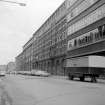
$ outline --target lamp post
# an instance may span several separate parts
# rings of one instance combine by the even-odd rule
[[[5,0],[0,0],[0,1],[5,2],[16,4],[20,5],[21,6],[27,6],[25,5],[27,4],[18,2]]]

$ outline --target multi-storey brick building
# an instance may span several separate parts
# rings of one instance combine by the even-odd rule
[[[65,75],[66,71],[65,72],[66,59],[71,59],[69,58],[80,56],[93,54],[98,55],[104,55],[105,57],[105,40],[104,42],[105,34],[105,0],[65,0],[59,8],[50,16],[38,30],[34,33],[32,38],[25,44],[23,48],[24,70],[39,69],[47,70],[49,72],[55,75]]]

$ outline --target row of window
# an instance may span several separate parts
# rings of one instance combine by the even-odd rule
[[[53,48],[51,52],[50,53],[51,58],[52,57],[61,55],[66,53],[67,49],[66,51],[66,47],[64,47],[57,49],[58,48]]]
[[[77,7],[70,11],[68,15],[67,16],[67,20],[68,22],[81,13],[91,6],[99,0],[84,0],[84,1],[77,6]]]
[[[40,36],[36,38],[35,39],[33,46],[33,51],[34,55],[37,55],[39,59],[43,59],[48,58],[50,54],[49,55],[49,51],[48,48],[57,43],[60,41],[64,40],[67,36],[67,32],[65,31],[66,29],[66,24],[67,26],[66,21],[66,19],[65,18],[61,20],[60,21],[60,22],[54,26],[47,32]]]
[[[44,49],[41,51],[40,52],[38,55],[39,55],[39,60],[46,59],[50,57],[51,56],[55,56],[60,55],[65,53],[66,49],[66,41],[62,41],[62,42],[59,43],[61,44],[55,45],[55,48],[54,46],[52,47],[51,47]]]
[[[33,41],[33,38],[32,38],[23,46],[23,50],[24,50],[28,48],[32,45]]]
[[[70,50],[80,47],[90,44],[94,43],[98,41],[100,41],[104,39],[105,39],[105,25],[104,25],[102,26],[101,26],[98,28],[92,31],[82,35],[69,41],[68,42],[68,50]]]
[[[62,50],[64,47],[66,47],[66,45],[65,41],[61,41],[60,43],[56,45],[56,48],[51,49],[50,52],[55,52],[54,50],[58,50],[56,52],[60,52],[56,54],[59,55],[65,52],[65,50]],[[39,52],[41,53],[39,54],[41,58],[43,59],[49,57],[49,46],[50,48],[49,44],[48,47],[46,47],[42,48]],[[43,57],[41,57],[41,56],[42,56]],[[48,57],[46,57],[46,56],[47,56]],[[61,49],[61,50],[60,50],[60,49]]]
[[[78,0],[67,0],[66,4],[67,2],[67,8],[69,8]]]
[[[64,40],[67,36],[67,34],[65,30],[66,30],[66,23],[65,25],[66,21],[64,18],[64,20],[60,22],[61,23],[56,25],[60,27],[58,28],[61,29],[62,27],[62,31],[60,30],[61,31],[57,30],[56,31],[53,29],[54,30],[50,30],[50,32],[49,32],[41,37],[41,35],[37,43],[34,43],[34,53],[38,54],[36,53],[38,53],[39,57],[39,59],[42,59],[50,56],[49,55],[48,53],[49,53],[47,49],[51,46],[59,42],[60,41]],[[54,34],[51,33],[53,33],[54,31]]]
[[[63,32],[59,34],[56,35],[58,36],[53,37],[51,41],[52,41],[52,45],[53,45],[65,39],[66,39],[67,35],[66,31]]]
[[[74,24],[70,26],[69,25],[68,31],[68,35],[70,35],[79,30],[97,21],[103,18],[104,16],[105,18],[105,3],[104,5],[100,7],[91,13],[80,20]]]
[[[48,32],[44,34],[37,39],[38,40],[38,44],[40,44],[44,42],[49,41],[47,40],[51,38],[51,36],[52,36],[57,32],[60,30],[57,30],[65,27],[66,19],[62,20],[64,21],[60,21],[60,23],[54,26],[53,29],[52,29]]]

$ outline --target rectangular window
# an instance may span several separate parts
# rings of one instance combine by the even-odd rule
[[[69,8],[78,0],[67,0],[66,4],[67,2],[67,8]]]

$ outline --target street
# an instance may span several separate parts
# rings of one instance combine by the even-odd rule
[[[103,80],[99,80],[98,83],[83,82],[77,81],[79,80],[71,81],[70,81],[64,78],[48,77],[39,77],[31,76],[13,75],[7,75],[6,77],[2,77],[2,78],[0,81],[0,105],[105,105],[105,81]]]

